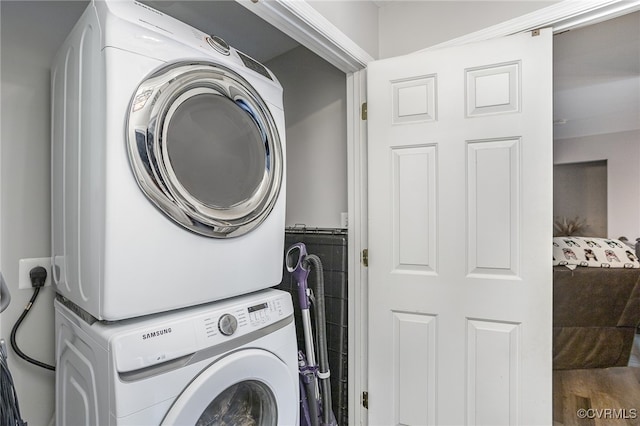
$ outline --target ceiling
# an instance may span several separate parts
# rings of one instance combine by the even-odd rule
[[[554,139],[562,139],[635,130],[640,130],[640,12],[635,12],[608,21],[554,35]]]

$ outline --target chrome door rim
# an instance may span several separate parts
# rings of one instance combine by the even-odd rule
[[[240,236],[250,231],[264,221],[271,212],[278,198],[283,176],[283,153],[276,125],[264,101],[251,85],[235,72],[221,65],[205,62],[183,62],[166,66],[155,72],[142,82],[132,98],[127,119],[127,144],[131,168],[141,190],[158,208],[174,221],[193,232],[209,237],[222,238]],[[183,186],[173,170],[164,138],[167,134],[170,121],[177,108],[184,102],[199,94],[210,94],[222,96],[232,101],[248,116],[259,132],[265,155],[264,168],[261,180],[250,197],[230,206],[218,206],[203,202],[191,193]]]

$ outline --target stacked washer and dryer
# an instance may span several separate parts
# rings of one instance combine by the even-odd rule
[[[285,191],[285,139],[282,88],[274,75],[263,65],[223,42],[134,0],[92,0],[55,57],[52,68],[52,272],[56,288],[56,416],[58,425],[237,424],[294,425],[298,418],[297,348],[290,294],[268,288],[281,281],[284,237]]]

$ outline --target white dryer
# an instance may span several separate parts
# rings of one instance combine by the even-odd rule
[[[56,300],[56,416],[58,425],[226,425],[298,425],[299,392],[296,339],[290,293],[269,289],[232,299],[191,308],[108,324],[100,322],[88,323],[64,305],[60,300]]]
[[[273,286],[281,281],[284,237],[285,194],[285,138],[282,87],[268,68],[223,42],[143,4],[131,0],[93,0],[56,55],[52,67],[52,249],[53,275],[58,292],[98,319],[117,320],[219,300]]]

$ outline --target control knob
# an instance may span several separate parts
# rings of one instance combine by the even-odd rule
[[[233,315],[229,314],[223,314],[220,318],[218,322],[218,328],[221,333],[226,336],[232,335],[237,329],[238,324],[237,320]]]
[[[212,35],[213,36],[206,37],[206,40],[209,45],[217,51],[225,55],[229,55],[230,47],[221,37]]]

